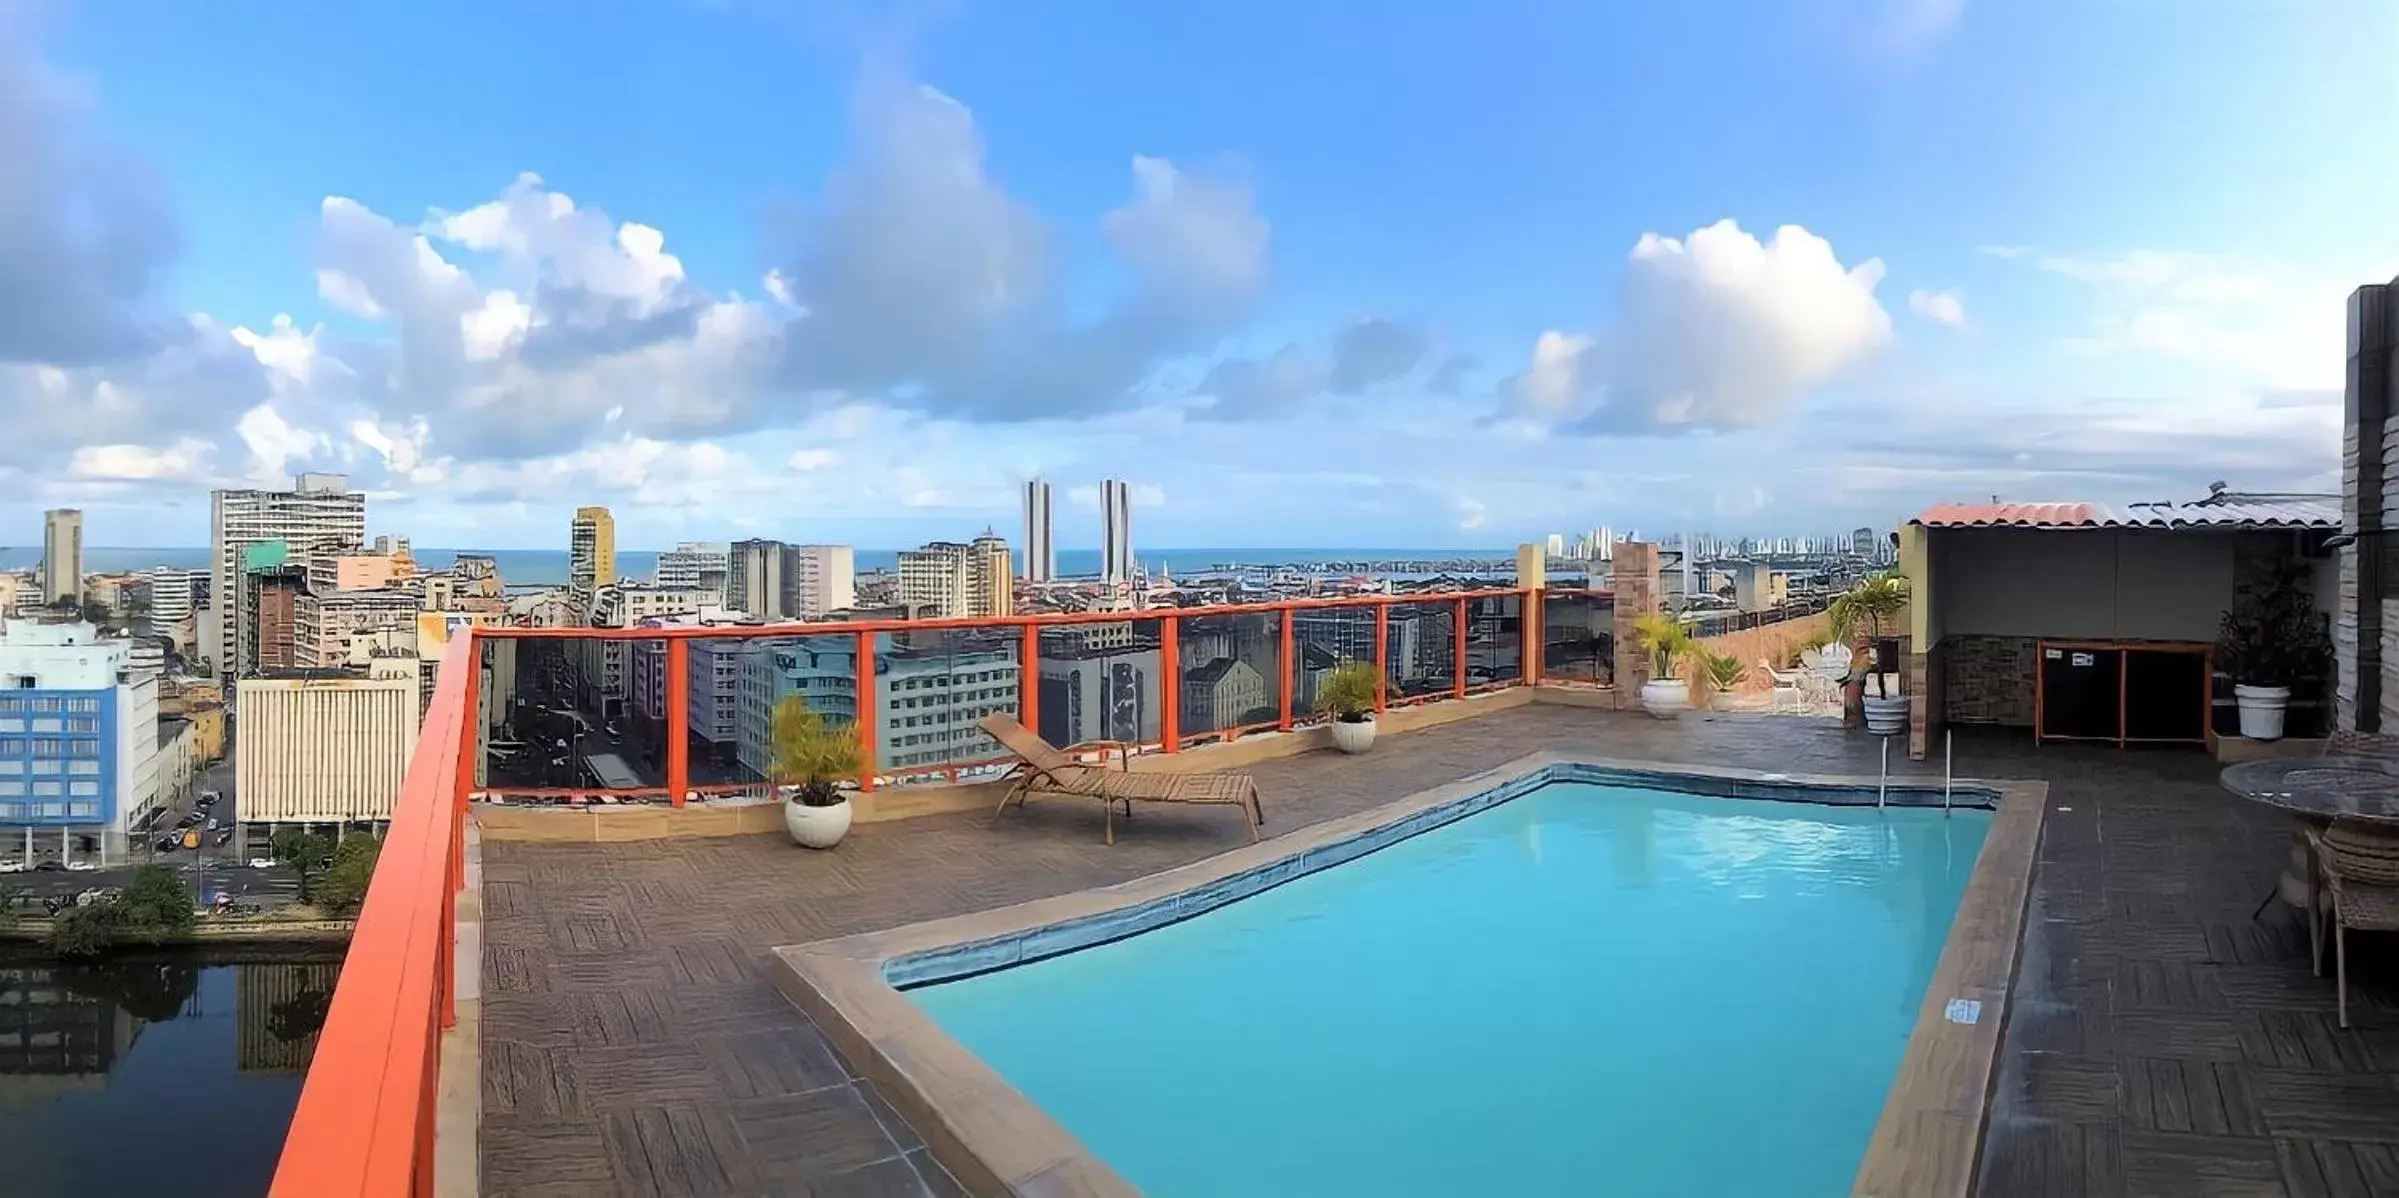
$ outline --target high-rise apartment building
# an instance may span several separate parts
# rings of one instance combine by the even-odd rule
[[[723,589],[727,607],[771,621],[801,621],[821,619],[832,612],[855,605],[855,556],[851,546],[819,544],[797,545],[764,539],[736,542],[731,546]]]
[[[77,509],[54,509],[45,512],[44,531],[44,549],[41,574],[43,599],[46,604],[79,604],[82,600],[83,516]]]
[[[728,550],[720,545],[701,542],[681,542],[673,549],[659,553],[653,577],[654,585],[669,589],[696,589],[725,591],[728,571]]]
[[[255,655],[247,638],[256,618],[248,606],[250,593],[244,584],[244,555],[253,548],[276,540],[292,546],[355,545],[364,541],[365,495],[348,490],[344,475],[308,473],[297,477],[293,491],[221,490],[212,493],[210,611],[218,630],[213,646],[217,653],[217,674],[230,681]]]
[[[899,554],[899,602],[906,608],[923,611],[932,618],[969,618],[1003,616],[1013,613],[1012,558],[1006,542],[989,531],[972,543],[934,542]]]
[[[1102,481],[1100,497],[1103,528],[1102,551],[1102,580],[1111,583],[1125,582],[1131,579],[1133,567],[1130,521],[1130,498],[1127,483],[1114,479]]]
[[[617,578],[613,516],[605,506],[585,506],[577,508],[570,526],[570,586],[587,591],[614,584]]]
[[[1049,483],[1035,477],[1024,484],[1024,562],[1023,577],[1027,582],[1046,583],[1055,579],[1056,566],[1051,519],[1051,496]]]
[[[162,566],[153,569],[150,576],[151,614],[153,624],[173,624],[193,616],[198,609],[205,605],[209,590],[209,575],[207,571],[182,569]]]

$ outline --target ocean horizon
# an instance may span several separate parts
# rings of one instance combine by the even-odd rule
[[[1220,564],[1264,566],[1295,562],[1468,558],[1513,560],[1513,549],[1283,548],[1255,549],[1195,548],[1136,551],[1136,561],[1152,572],[1162,567],[1174,574],[1195,574]],[[566,549],[458,549],[411,546],[421,569],[444,572],[460,553],[492,556],[504,582],[511,585],[557,585],[566,582],[569,556]],[[87,573],[121,573],[147,571],[155,568],[208,569],[209,555],[207,547],[85,547],[82,566]],[[1102,561],[1099,549],[1058,550],[1058,572],[1062,577],[1097,576]],[[619,575],[635,579],[653,578],[658,550],[620,550],[617,557]],[[0,547],[0,571],[36,567],[42,555],[39,547]],[[858,549],[854,556],[860,571],[895,568],[899,551]]]

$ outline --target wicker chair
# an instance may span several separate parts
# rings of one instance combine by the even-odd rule
[[[2399,831],[2378,824],[2337,820],[2324,830],[2310,829],[2307,834],[2323,879],[2324,913],[2333,928],[2339,1026],[2350,1027],[2347,1005],[2345,935],[2346,930],[2399,931]]]

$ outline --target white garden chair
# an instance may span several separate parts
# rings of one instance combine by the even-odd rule
[[[1773,684],[1770,699],[1770,710],[1781,710],[1787,701],[1790,711],[1797,713],[1804,711],[1806,702],[1805,687],[1807,672],[1804,668],[1787,671],[1775,670],[1769,660],[1761,658],[1759,664],[1771,679]]]

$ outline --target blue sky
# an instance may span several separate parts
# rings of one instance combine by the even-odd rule
[[[94,543],[198,542],[209,488],[343,468],[374,494],[373,525],[433,544],[555,546],[576,503],[612,505],[631,545],[766,534],[888,547],[1015,524],[1014,484],[1037,471],[1059,488],[1061,545],[1093,544],[1100,478],[1137,483],[1136,540],[1158,546],[1494,546],[1596,524],[1770,532],[1892,523],[1939,498],[2166,498],[2221,478],[2249,488],[2337,486],[2341,296],[2399,272],[2399,228],[2378,220],[2396,119],[2376,92],[2399,22],[2385,4],[1795,0],[1786,4],[1320,4],[850,6],[751,2],[148,6],[137,23],[105,5],[0,0],[0,163],[0,272],[0,520],[31,535],[42,505],[84,506]]]

